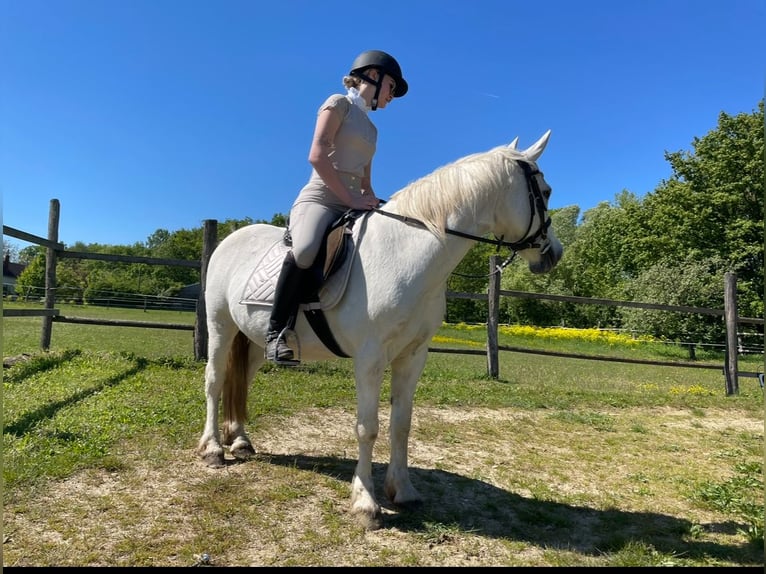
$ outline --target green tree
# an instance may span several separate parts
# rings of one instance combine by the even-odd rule
[[[564,287],[573,295],[628,300],[642,292],[645,302],[653,302],[649,288],[643,285],[647,278],[659,278],[663,271],[675,268],[682,262],[689,269],[711,269],[714,261],[725,270],[736,272],[738,277],[738,297],[741,315],[758,317],[763,315],[764,161],[764,104],[762,100],[753,114],[720,114],[717,128],[693,142],[693,152],[682,151],[664,154],[673,169],[673,176],[641,199],[626,190],[616,196],[614,203],[603,202],[584,214],[572,244],[567,247],[565,258],[554,273],[565,273]],[[627,315],[599,306],[598,311],[588,317],[594,324],[618,326]],[[706,272],[699,279],[708,288],[723,294],[723,283],[719,273]],[[670,280],[663,287],[669,291],[656,301],[690,297]]]
[[[281,227],[287,227],[289,216],[281,213],[275,213],[270,221],[260,220],[257,222],[264,223],[269,223],[276,226]]]
[[[631,283],[627,291],[630,300],[663,304],[718,309],[723,309],[724,262],[717,257],[701,261],[691,257],[685,261],[672,263],[659,263],[646,270]],[[721,316],[629,308],[620,308],[624,327],[640,334],[649,334],[656,337],[681,342],[720,344],[725,343],[725,326]]]
[[[575,243],[579,231],[578,220],[580,210],[579,206],[568,206],[550,211],[553,230],[564,248],[564,253],[558,265],[549,273],[536,275],[529,272],[527,264],[519,255],[506,269],[501,280],[501,289],[506,290],[565,295],[572,295],[577,282],[575,275],[577,271],[576,258],[572,256],[572,247]],[[500,303],[501,322],[519,324],[579,326],[584,321],[583,317],[590,311],[586,308],[569,303],[548,301],[528,298],[502,297]]]
[[[738,292],[741,314],[751,316],[763,316],[764,271],[764,103],[761,99],[755,112],[733,116],[721,112],[718,127],[704,136],[693,140],[693,151],[679,151],[665,154],[673,170],[673,176],[646,197],[644,203],[646,227],[643,246],[639,258],[642,269],[647,269],[659,262],[671,267],[675,261],[692,259],[701,262],[718,257],[728,270],[738,274]]]
[[[27,265],[36,257],[42,249],[44,254],[44,248],[36,245],[31,245],[20,249],[18,255],[17,262]]]
[[[497,251],[495,246],[481,242],[477,242],[453,271],[447,282],[447,289],[453,292],[475,294],[487,292],[490,274],[489,265],[489,257]],[[465,298],[455,298],[451,297],[447,299],[445,322],[486,323],[488,310],[486,300],[480,300]]]
[[[218,223],[217,234],[219,243],[224,238],[234,231],[242,227],[253,224],[253,220],[249,218],[239,220],[229,219]]]
[[[45,282],[46,250],[42,247],[36,247],[36,254],[29,262],[17,279],[16,286],[16,291],[21,298],[44,297],[45,293]]]

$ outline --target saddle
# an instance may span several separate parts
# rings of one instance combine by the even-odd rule
[[[330,225],[325,233],[315,261],[307,274],[309,278],[301,287],[299,299],[300,307],[314,331],[326,347],[339,357],[349,357],[340,347],[331,332],[324,316],[324,311],[333,307],[340,299],[345,289],[351,266],[350,256],[354,253],[354,243],[352,239],[353,227],[356,220],[368,212],[349,210]],[[257,264],[246,286],[240,303],[248,305],[272,305],[275,287],[284,257],[293,244],[288,228],[278,242],[274,244]]]
[[[350,357],[340,347],[334,337],[327,323],[320,300],[320,290],[327,280],[340,269],[350,252],[352,230],[354,222],[364,212],[348,210],[339,219],[332,223],[325,233],[320,249],[313,265],[311,274],[316,280],[312,283],[304,286],[301,297],[302,308],[305,316],[314,331],[328,349],[338,356],[345,358]],[[284,242],[288,247],[292,245],[288,227],[285,233]]]
[[[312,268],[320,278],[320,284],[316,287],[320,287],[324,282],[340,268],[348,253],[348,249],[354,223],[364,212],[348,210],[340,218],[333,222],[325,233],[320,249]],[[292,243],[288,228],[284,237],[285,244],[291,247]],[[309,297],[318,299],[318,289],[313,293],[308,293]]]

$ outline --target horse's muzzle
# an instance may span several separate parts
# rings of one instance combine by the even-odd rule
[[[551,242],[542,248],[540,252],[540,257],[539,261],[529,263],[529,270],[534,274],[543,274],[549,272],[557,265],[563,254],[563,247],[560,242],[556,240]]]

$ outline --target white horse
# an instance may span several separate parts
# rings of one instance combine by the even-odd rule
[[[354,251],[345,291],[335,305],[323,313],[339,348],[353,360],[357,399],[357,418],[355,428],[359,451],[351,488],[351,511],[368,530],[380,527],[381,509],[375,496],[372,474],[373,447],[379,431],[378,407],[385,370],[390,367],[390,458],[383,489],[390,502],[402,508],[422,503],[421,496],[411,482],[408,465],[408,446],[414,393],[427,359],[429,343],[442,324],[446,306],[446,285],[451,273],[478,240],[509,248],[525,260],[533,274],[551,271],[564,251],[551,226],[547,207],[551,189],[536,164],[548,141],[550,130],[523,152],[516,149],[516,142],[459,159],[404,187],[378,210],[355,222],[353,233]],[[282,240],[285,229],[265,224],[253,224],[235,231],[221,241],[210,258],[205,289],[209,357],[205,372],[206,423],[196,452],[209,466],[223,466],[225,445],[233,457],[244,459],[256,453],[244,429],[248,386],[264,361],[264,339],[269,325],[270,307],[242,304],[243,293],[257,263]],[[301,312],[295,326],[301,362],[338,358],[318,337]],[[223,393],[223,442],[218,427],[219,401]]]

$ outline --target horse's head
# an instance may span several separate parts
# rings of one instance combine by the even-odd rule
[[[442,241],[447,233],[507,247],[525,259],[532,273],[544,273],[553,269],[563,255],[563,249],[551,226],[547,208],[551,190],[536,164],[546,145],[550,135],[549,131],[534,144],[524,151],[516,149],[518,137],[510,145],[496,147],[487,152],[471,154],[442,167],[431,174],[414,181],[393,195],[383,211],[405,217],[424,226]],[[495,234],[496,240],[490,240],[485,236],[490,233]]]
[[[563,255],[563,247],[554,232],[548,211],[548,204],[552,189],[537,166],[537,161],[545,149],[551,133],[549,129],[539,140],[524,151],[516,151],[517,138],[507,147],[510,173],[507,180],[510,186],[502,199],[498,201],[495,220],[496,235],[502,236],[507,245],[526,261],[531,272],[539,274],[548,272],[554,268]]]

